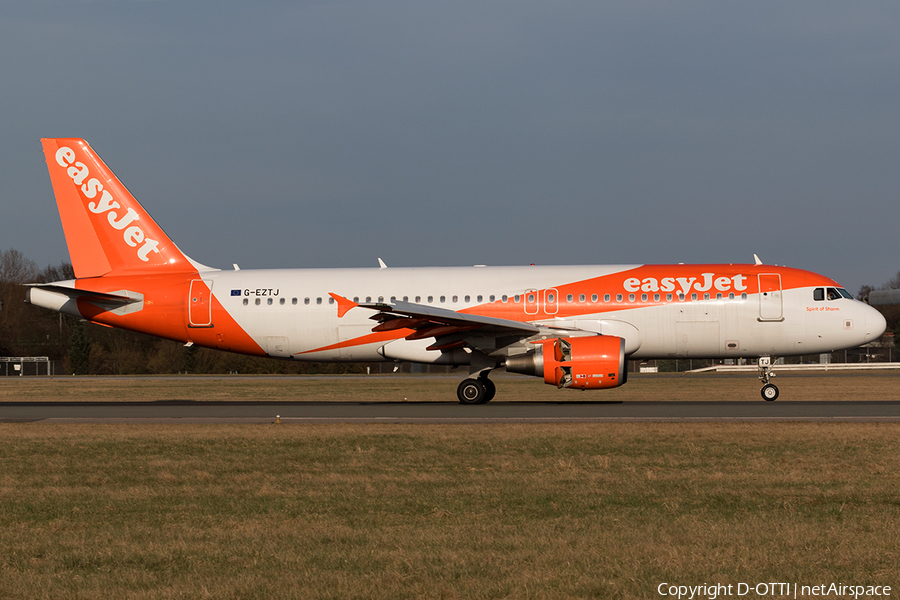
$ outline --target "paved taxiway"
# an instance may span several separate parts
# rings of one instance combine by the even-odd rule
[[[900,401],[754,402],[506,402],[475,406],[467,406],[452,402],[412,402],[390,403],[340,402],[172,402],[90,402],[0,403],[0,422],[93,423],[273,423],[278,416],[283,423],[503,423],[687,421],[840,421],[900,422]]]

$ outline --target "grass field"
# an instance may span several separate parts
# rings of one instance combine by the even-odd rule
[[[56,425],[0,423],[0,598],[224,598],[398,599],[409,598],[660,598],[656,586],[774,582],[887,585],[900,594],[900,424],[725,423],[497,425]],[[20,399],[282,399],[296,393],[301,399],[378,400],[404,394],[442,401],[455,390],[457,378],[76,379],[0,381],[3,402]],[[634,389],[626,399],[716,399],[746,389],[758,401],[756,382],[737,376],[637,377],[619,392]],[[790,381],[820,396],[868,399],[896,394],[897,376],[783,376],[782,398]],[[498,401],[585,396],[527,379],[503,379]]]
[[[900,424],[616,424],[437,426],[135,426],[0,424],[0,598],[652,598],[659,583],[837,582],[900,586]]]
[[[456,387],[466,374],[462,373],[443,376],[385,375],[381,376],[256,376],[110,377],[0,377],[0,402],[57,401],[134,401],[202,400],[232,401],[265,400],[390,402],[409,401],[456,401]],[[697,400],[760,401],[760,384],[754,373],[730,374],[632,374],[624,386],[608,390],[559,390],[532,377],[501,374],[492,376],[499,390],[493,402],[518,401],[558,402],[591,400],[614,401],[693,401]],[[774,381],[781,390],[780,399],[794,401],[900,399],[900,370],[875,372],[820,372],[810,373],[782,371]]]

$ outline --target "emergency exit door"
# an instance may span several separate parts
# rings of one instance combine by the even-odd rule
[[[193,280],[191,283],[189,296],[188,300],[189,304],[189,325],[193,327],[207,327],[211,326],[211,290],[213,282],[210,280]]]
[[[759,290],[759,319],[762,321],[779,321],[783,319],[783,304],[781,282],[780,274],[758,274]]]

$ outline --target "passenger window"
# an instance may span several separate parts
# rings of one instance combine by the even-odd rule
[[[679,301],[684,301],[685,299],[685,294],[679,291],[678,296]]]
[[[495,300],[495,295],[490,295],[489,300],[490,302],[494,302]]]
[[[628,296],[629,302],[634,302],[635,300],[635,294],[631,293],[633,294],[629,294],[629,298]]]
[[[580,294],[579,297],[579,302],[584,302],[586,301],[586,297],[585,294]]]
[[[605,294],[604,297],[604,302],[609,302],[611,297],[610,294]]]
[[[305,305],[309,305],[310,303],[310,297],[309,299],[308,297],[304,299],[304,303]]]
[[[446,299],[446,297],[442,295],[441,297],[440,295],[440,303],[445,303]]]
[[[728,298],[730,300],[734,300],[735,298],[735,294],[732,292],[730,292]]]
[[[354,303],[359,303],[359,297],[354,297],[353,300]]]
[[[555,295],[553,294],[549,294],[548,293],[547,298],[548,303],[554,303],[555,301]]]
[[[710,298],[710,294],[708,293],[704,293],[703,299],[705,300],[709,300]]]
[[[515,303],[519,303],[520,301],[520,296],[521,295],[518,294],[514,295],[514,301]]]
[[[298,300],[295,296],[293,299],[292,297],[292,305],[296,305],[298,304]]]
[[[657,302],[660,300],[660,294],[656,293],[654,295],[654,301]]]
[[[452,298],[452,302],[454,303],[458,302],[458,296],[454,295]]]
[[[369,296],[367,296],[365,302],[367,303],[371,303],[371,297]]]
[[[476,299],[477,302],[480,303],[483,301],[483,297],[482,295],[478,295]]]
[[[384,302],[384,298],[383,296],[379,296],[378,299],[378,303],[382,303]]]
[[[243,305],[246,306],[248,305],[248,300],[249,299],[245,298],[243,300]]]
[[[645,293],[641,295],[641,300],[642,302],[646,302],[648,299],[648,295]]]
[[[408,296],[404,296],[403,298],[403,302],[408,302]]]
[[[433,296],[428,296],[427,298],[427,302],[429,303],[433,303]]]
[[[723,295],[720,291],[720,293],[717,293],[716,298],[718,300],[719,300],[723,299]]]
[[[691,295],[691,299],[692,301],[696,301],[698,298],[698,297],[697,293],[692,293]]]
[[[742,300],[746,300],[748,297],[747,293],[746,292],[742,292],[741,297]]]
[[[618,302],[622,302],[623,298],[623,295],[621,294],[617,294],[616,297],[616,301]]]
[[[260,298],[256,298],[255,301],[255,305],[257,305],[257,306],[261,304],[261,300]]]
[[[471,302],[470,301],[470,296],[468,295],[467,294],[464,298],[464,302],[467,303]]]
[[[281,298],[280,297],[279,302],[280,305],[284,305],[286,303],[286,299],[285,298]]]
[[[814,301],[824,301],[825,296],[824,293],[824,288],[819,287],[821,288],[815,288],[813,293],[814,299]]]
[[[596,294],[592,294],[591,298],[591,302],[597,302],[598,300],[598,295]]]
[[[322,298],[320,297],[319,296],[316,300],[316,304],[319,305],[323,304],[322,303]]]
[[[329,297],[328,302],[331,306],[332,305],[335,303],[335,299],[333,297]]]
[[[504,295],[501,296],[501,300],[504,304],[505,303],[508,301],[508,296],[504,294]]]
[[[528,294],[527,299],[528,302],[531,303],[535,301],[535,297],[534,294]]]
[[[267,305],[270,305],[270,307],[273,303],[273,297],[272,299],[271,297],[267,299]]]
[[[573,296],[572,294],[568,294],[566,298],[567,302],[572,302],[573,300]]]
[[[673,295],[672,293],[668,293],[666,296],[666,300],[671,302],[673,299]]]

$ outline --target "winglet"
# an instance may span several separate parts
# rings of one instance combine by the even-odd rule
[[[386,269],[387,267],[386,263],[379,257],[378,256],[379,268],[380,269]]]
[[[756,254],[754,252],[753,257],[754,255],[755,265],[757,265],[758,266],[763,264],[762,262]]]
[[[337,303],[338,307],[338,313],[337,311],[338,318],[342,318],[348,311],[355,307],[359,306],[359,304],[341,296],[334,293],[328,293]]]

